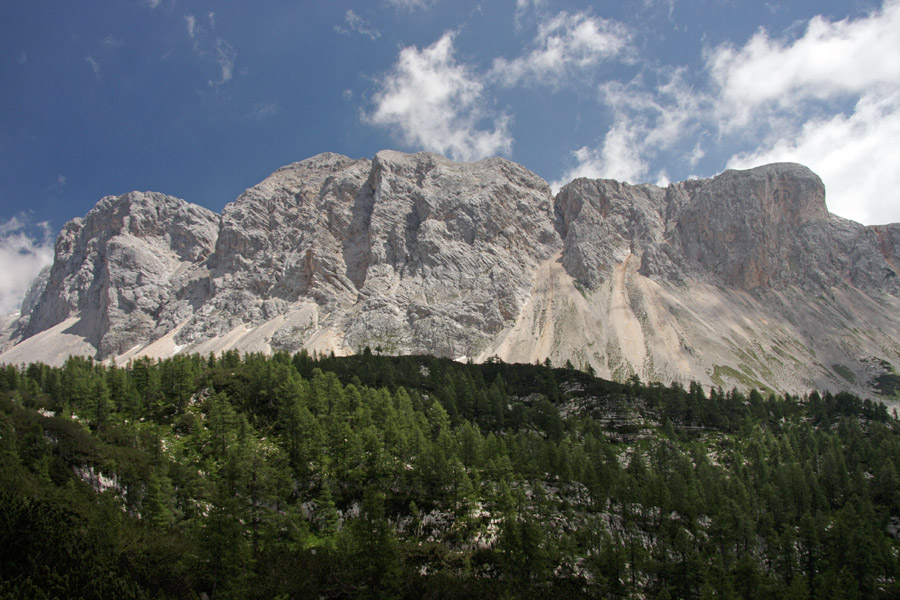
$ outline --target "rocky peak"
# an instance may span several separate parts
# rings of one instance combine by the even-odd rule
[[[83,218],[67,223],[57,241],[54,265],[31,292],[3,361],[64,360],[69,351],[125,360],[137,355],[169,356],[177,352],[300,350],[345,353],[368,347],[386,352],[523,361],[552,359],[555,364],[591,365],[602,376],[625,379],[634,374],[648,380],[696,379],[708,385],[766,385],[796,391],[816,385],[871,378],[865,365],[900,364],[900,225],[867,227],[827,214],[820,178],[801,165],[778,164],[660,187],[590,179],[574,180],[553,197],[547,183],[520,165],[498,158],[460,164],[434,154],[382,151],[370,160],[325,153],[279,169],[226,206],[221,215],[161,194],[136,192],[105,198]]]
[[[803,276],[791,268],[791,258],[796,248],[796,241],[805,224],[818,220],[825,220],[829,217],[825,204],[825,189],[820,179],[806,167],[789,163],[778,163],[744,171],[727,171],[698,185],[673,190],[672,197],[687,193],[689,199],[676,214],[677,221],[666,241],[679,247],[695,276],[704,273],[712,274],[727,285],[747,290],[778,286]]]
[[[782,227],[795,231],[808,221],[828,218],[829,214],[826,207],[824,185],[819,177],[805,166],[793,163],[774,163],[746,170],[728,170],[705,182],[694,191],[691,207],[694,212],[710,212],[716,220],[723,219],[732,228],[732,221],[739,221],[744,227]]]
[[[556,199],[561,232],[565,240],[564,266],[584,285],[593,288],[605,280],[613,267],[632,255],[639,260],[641,273],[677,282],[693,279],[707,280],[746,290],[777,286],[803,278],[791,266],[798,239],[807,224],[828,220],[824,187],[820,179],[806,167],[789,163],[779,163],[742,171],[727,171],[714,178],[673,184],[664,189],[649,184],[633,185],[610,180],[576,180],[562,189]]]
[[[459,330],[464,338],[498,331],[518,313],[531,284],[530,269],[553,254],[562,244],[554,228],[552,195],[546,182],[520,166],[500,158],[461,164],[431,153],[407,154],[383,150],[371,160],[353,160],[333,154],[321,155],[278,170],[225,208],[216,250],[210,261],[212,310],[220,317],[189,325],[182,334],[182,340],[223,334],[241,323],[259,323],[283,312],[289,304],[308,299],[323,307],[347,307],[358,303],[360,313],[339,326],[349,347],[361,347],[374,339],[402,340],[423,352],[434,346],[438,328],[447,347],[472,347],[473,340],[454,342]]]
[[[633,185],[612,180],[578,179],[561,189],[556,198],[556,208],[560,231],[564,239],[563,265],[570,274],[585,287],[593,289],[607,279],[614,268],[633,254],[640,256],[652,251],[663,242],[662,237],[665,230],[666,191],[656,186],[647,184]]]
[[[56,325],[77,314],[88,315],[91,325],[83,335],[104,354],[121,352],[125,346],[139,342],[157,325],[156,320],[163,305],[168,302],[172,285],[171,277],[179,268],[203,259],[212,251],[218,230],[218,216],[206,209],[159,193],[132,192],[126,195],[105,197],[82,219],[75,219],[66,224],[57,239],[55,259],[38,300],[23,326],[23,336],[27,337]],[[128,330],[127,334],[119,335],[116,330]]]

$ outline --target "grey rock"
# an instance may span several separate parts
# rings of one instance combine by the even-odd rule
[[[533,270],[562,246],[554,229],[552,197],[547,183],[523,168],[500,158],[471,163],[455,163],[429,152],[413,155],[384,151],[368,162],[327,153],[280,169],[225,208],[215,252],[209,258],[211,296],[208,303],[209,318],[197,319],[182,331],[179,339],[185,342],[225,333],[239,324],[254,326],[266,321],[302,299],[311,300],[331,315],[331,322],[343,333],[346,347],[353,350],[376,345],[402,351],[456,355],[472,351],[515,319],[529,292]],[[292,347],[283,331],[274,336],[282,347]]]
[[[120,353],[135,345],[145,344],[172,324],[160,316],[177,310],[174,291],[178,288],[179,275],[211,252],[218,232],[218,217],[208,210],[162,194],[133,192],[122,196],[104,198],[82,219],[76,219],[66,224],[56,241],[54,262],[38,300],[33,302],[28,321],[22,329],[23,339],[50,328],[76,315],[81,315],[83,330],[76,331],[96,347],[100,358]]]
[[[371,160],[324,154],[281,168],[225,207],[221,216],[166,195],[139,192],[103,199],[86,217],[66,224],[57,241],[54,265],[31,289],[17,323],[3,325],[10,344],[0,361],[59,360],[65,349],[124,360],[137,355],[167,356],[180,351],[310,351],[358,352],[367,346],[388,353],[422,353],[478,359],[571,361],[607,377],[652,379],[789,391],[847,387],[869,394],[867,364],[900,366],[900,225],[867,227],[828,214],[822,180],[800,164],[777,164],[659,187],[581,178],[563,187],[554,199],[546,182],[520,166],[500,158],[460,164],[433,154],[383,151]],[[53,357],[43,351],[50,339],[58,342]]]
[[[29,317],[37,304],[49,280],[51,268],[52,265],[47,265],[39,272],[23,299],[20,310],[20,314],[24,317]]]
[[[594,288],[608,276],[612,268],[631,254],[641,258],[641,274],[680,283],[690,279],[711,281],[739,289],[766,288],[805,278],[805,271],[794,269],[797,239],[806,227],[830,219],[826,208],[824,186],[817,176],[801,165],[780,163],[743,171],[727,171],[714,178],[673,184],[664,189],[649,184],[631,185],[610,180],[577,180],[561,189],[557,201],[566,248],[564,265],[583,285]],[[814,233],[808,239],[818,239]]]

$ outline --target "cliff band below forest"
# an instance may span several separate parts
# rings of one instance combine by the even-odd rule
[[[508,362],[565,361],[605,378],[687,382],[798,393],[814,389],[847,389],[867,397],[895,397],[900,352],[900,224],[868,227],[828,214],[822,180],[797,164],[775,164],[662,187],[578,178],[553,195],[544,179],[501,157],[461,164],[433,154],[382,151],[371,160],[324,154],[281,168],[216,214],[168,195],[136,192],[102,199],[85,217],[67,223],[57,239],[54,264],[33,284],[20,313],[0,338],[0,362],[61,364],[70,353],[123,362],[138,356],[164,357],[180,352],[305,350],[349,354],[366,348],[391,354],[420,353],[482,361],[494,356]]]

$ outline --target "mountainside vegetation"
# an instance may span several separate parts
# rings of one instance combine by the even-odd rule
[[[609,382],[571,367],[502,363],[465,364],[427,356],[382,356],[367,350],[355,357],[311,356],[307,353],[179,355],[163,360],[137,359],[122,368],[73,356],[61,367],[35,364],[0,367],[0,598],[466,598],[475,597],[720,598],[890,598],[900,596],[900,421],[883,406],[847,393],[776,396],[691,386]]]

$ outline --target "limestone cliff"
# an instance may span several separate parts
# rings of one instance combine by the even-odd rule
[[[426,353],[483,360],[495,355],[505,360],[571,362],[609,377],[688,382],[797,392],[819,387],[874,393],[870,381],[900,364],[899,225],[867,227],[828,214],[822,181],[801,165],[777,164],[659,187],[604,180],[576,179],[553,197],[547,183],[520,166],[500,158],[460,164],[430,153],[406,154],[384,150],[371,160],[324,154],[281,168],[226,207],[221,215],[164,195],[138,192],[104,199],[84,218],[67,223],[57,240],[55,263],[28,296],[19,320],[6,329],[11,345],[0,361],[42,360],[60,363],[71,351],[121,361],[143,354],[165,356],[180,352],[300,350],[347,353],[365,348],[392,353]]]

